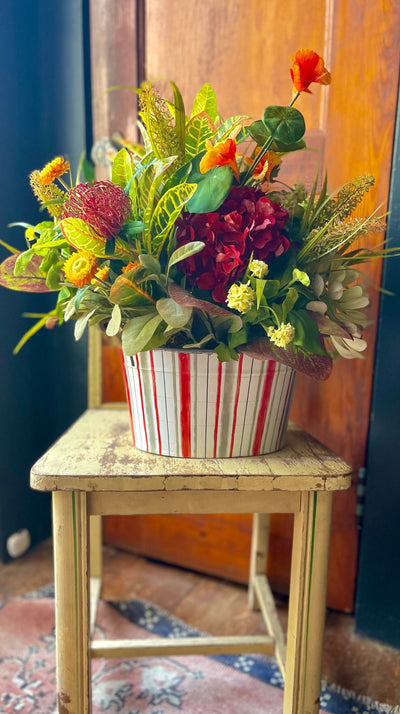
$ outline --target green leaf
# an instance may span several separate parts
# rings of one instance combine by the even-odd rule
[[[267,280],[266,279],[263,293],[266,300],[273,298],[278,294],[280,286],[280,281],[278,280]]]
[[[248,332],[245,324],[240,330],[234,333],[229,333],[228,338],[229,336],[229,348],[234,349],[240,345],[247,343],[248,336]]]
[[[77,319],[74,330],[74,337],[77,342],[82,336],[90,319],[97,309],[95,307],[93,310]]]
[[[298,110],[293,107],[272,105],[266,108],[264,112],[263,122],[271,136],[275,139],[287,145],[292,144],[298,141],[303,137],[305,130],[305,124],[303,116]]]
[[[153,273],[159,276],[161,273],[161,267],[160,263],[154,256],[146,254],[140,254],[139,259],[140,263],[148,270]]]
[[[224,343],[220,342],[214,350],[217,355],[219,361],[222,362],[226,362],[230,361],[233,357],[234,352]],[[236,359],[238,359],[238,356],[236,356]]]
[[[264,289],[267,281],[263,279],[258,279],[255,281],[256,293],[256,301],[257,309],[259,308],[261,299],[264,295]]]
[[[309,275],[305,272],[298,269],[299,268],[294,268],[293,271],[292,276],[292,280],[296,282],[300,282],[302,284],[307,287],[310,285],[310,279]]]
[[[137,273],[141,270],[136,267],[130,271],[118,276],[114,282],[110,290],[109,299],[112,303],[117,303],[124,306],[148,306],[150,301],[143,293],[136,283],[136,279]]]
[[[186,210],[192,213],[207,213],[217,210],[226,198],[232,185],[233,179],[233,173],[230,167],[225,166],[211,168],[199,182],[195,192],[186,205]]]
[[[57,250],[53,249],[47,251],[45,256],[44,256],[40,267],[41,271],[46,272],[50,269],[51,266],[57,264],[59,261],[59,254]]]
[[[243,122],[249,118],[244,115],[237,115],[226,119],[218,129],[215,138],[216,142],[221,142],[228,138],[232,132],[242,125]]]
[[[165,175],[175,161],[177,157],[170,157],[165,160],[158,160],[152,164],[152,179],[151,184],[147,192],[147,204],[144,210],[143,216],[143,220],[146,225],[150,224],[154,209],[154,205],[156,200],[157,194],[165,178]],[[148,178],[146,174],[146,180]]]
[[[132,221],[128,223],[125,224],[124,229],[124,233],[129,236],[134,236],[139,234],[142,233],[146,226],[145,225],[142,221],[136,220],[138,221]]]
[[[292,343],[300,347],[309,354],[313,354],[326,355],[326,351],[322,347],[317,324],[314,319],[310,316],[306,310],[297,310],[294,312],[288,313],[287,318],[295,329],[295,336]]]
[[[112,183],[120,185],[124,189],[132,177],[133,173],[132,160],[130,155],[126,148],[122,148],[116,155],[113,161],[112,170]]]
[[[67,241],[76,249],[88,251],[97,257],[106,258],[115,258],[125,260],[128,262],[136,257],[136,253],[129,245],[119,238],[115,239],[115,249],[111,256],[107,251],[107,243],[106,239],[96,233],[97,232],[83,220],[76,218],[65,218],[59,223],[63,234]]]
[[[135,317],[126,324],[122,331],[122,347],[125,354],[130,356],[134,355],[143,350],[154,335],[157,328],[164,319],[155,311],[144,315]]]
[[[173,252],[169,260],[167,270],[167,275],[171,267],[181,261],[191,256],[200,252],[204,249],[205,245],[204,241],[194,241],[180,247]]]
[[[23,274],[15,277],[14,272],[15,264],[19,254],[12,254],[0,264],[0,285],[13,290],[28,292],[49,292],[49,288],[46,286],[45,279],[40,271],[41,257],[33,255]]]
[[[181,158],[184,158],[185,154],[185,126],[186,120],[184,102],[180,91],[175,83],[171,81],[170,83],[173,89],[174,103],[175,131],[179,145]]]
[[[148,235],[151,236],[151,247],[155,254],[159,255],[165,241],[186,204],[196,191],[196,186],[193,184],[184,184],[170,188],[162,197],[155,208],[148,231]]]
[[[32,336],[38,332],[41,328],[45,326],[49,318],[55,316],[55,311],[52,311],[42,317],[29,329],[19,341],[15,348],[13,350],[14,355],[18,354],[20,350]]]
[[[30,249],[19,254],[15,262],[14,271],[14,275],[17,276],[24,274],[34,254],[33,248]]]
[[[158,312],[166,323],[173,328],[180,329],[184,327],[189,321],[192,315],[192,308],[182,306],[177,303],[171,298],[162,298],[157,301],[156,306]]]
[[[57,290],[60,288],[61,278],[61,266],[60,262],[55,264],[51,265],[47,272],[46,281],[46,286],[51,290]]]
[[[196,156],[200,153],[206,150],[206,144],[207,140],[211,140],[215,133],[215,128],[210,118],[207,114],[202,113],[192,118],[189,122],[186,129],[186,139],[185,148],[186,156],[192,158]]]
[[[215,122],[217,115],[217,102],[215,93],[209,83],[205,83],[198,93],[195,98],[191,115],[192,118],[201,113],[204,112],[210,117],[213,122]]]
[[[120,329],[121,323],[121,311],[119,305],[115,304],[112,311],[110,320],[107,325],[106,332],[107,336],[111,337],[116,335]]]
[[[281,305],[282,311],[282,321],[286,321],[288,313],[292,310],[298,298],[298,291],[293,287],[289,287],[285,299]]]

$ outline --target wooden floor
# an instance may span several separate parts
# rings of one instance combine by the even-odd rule
[[[265,631],[260,614],[247,610],[247,590],[242,586],[152,561],[106,546],[104,550],[104,598],[110,600],[140,598],[149,600],[201,630],[216,634],[258,634]],[[400,704],[400,651],[356,635],[354,631],[354,620],[351,616],[333,612],[328,612],[324,646],[323,677],[328,681],[390,705]],[[36,589],[53,581],[52,545],[49,539],[19,559],[6,564],[0,564],[0,601]],[[284,625],[286,624],[287,604],[285,598],[277,598],[278,611]]]

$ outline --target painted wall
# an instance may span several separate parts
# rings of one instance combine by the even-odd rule
[[[39,222],[44,216],[38,212],[38,204],[30,190],[28,174],[61,153],[66,153],[75,168],[86,141],[83,42],[84,44],[83,0],[19,0],[1,0],[0,10],[0,238],[23,250],[25,245],[23,229],[6,227],[12,221]],[[32,492],[29,487],[29,471],[32,464],[86,405],[86,355],[84,342],[74,344],[70,329],[44,330],[30,341],[18,356],[12,356],[12,349],[32,322],[21,316],[21,312],[45,312],[54,305],[54,296],[17,293],[0,288],[0,559],[7,559],[5,545],[7,537],[18,529],[29,528],[34,543],[50,534],[50,500],[48,495]],[[9,254],[0,247],[1,259]]]

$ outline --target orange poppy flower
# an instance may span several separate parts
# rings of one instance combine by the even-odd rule
[[[236,145],[234,141],[228,138],[227,140],[216,145],[212,146],[211,142],[207,141],[207,151],[200,163],[200,172],[205,173],[215,166],[230,166],[237,180],[239,181],[239,172],[236,160]]]
[[[310,49],[301,49],[296,52],[295,57],[291,57],[292,65],[290,72],[293,84],[297,92],[303,92],[312,93],[308,88],[310,84],[314,82],[326,85],[331,84],[331,75],[326,68],[324,62],[323,58],[314,51]]]

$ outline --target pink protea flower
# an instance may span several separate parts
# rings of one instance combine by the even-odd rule
[[[97,181],[92,184],[79,184],[68,192],[65,198],[63,218],[69,217],[80,218],[90,225],[97,233],[108,240],[115,238],[125,222],[129,219],[131,211],[131,201],[120,186],[109,181]]]
[[[197,286],[201,290],[211,291],[213,300],[224,303],[230,286],[242,277],[252,254],[254,259],[269,263],[289,248],[289,241],[283,231],[289,216],[288,212],[278,204],[270,201],[261,190],[248,187],[233,186],[226,200],[216,212],[205,214],[184,214],[177,222],[177,247],[199,240],[205,241],[205,248],[199,253],[179,263],[179,267],[186,275],[189,284]]]

